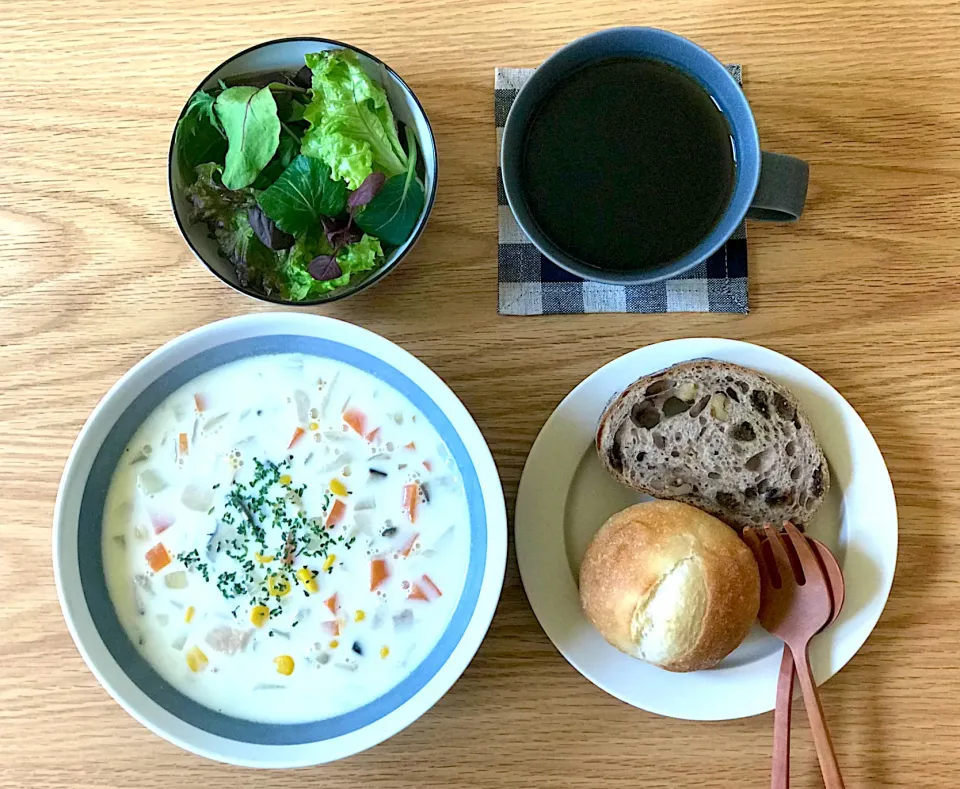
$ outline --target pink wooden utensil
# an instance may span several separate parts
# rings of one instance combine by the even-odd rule
[[[789,789],[790,752],[790,736],[795,667],[792,653],[788,647],[784,646],[777,688],[774,721],[773,753],[771,777],[771,789]],[[828,627],[837,619],[841,611],[845,595],[845,587],[842,571],[835,557],[823,543],[807,536],[807,540],[813,549],[826,576],[831,596],[832,611]],[[760,544],[766,537],[748,529],[742,536],[760,562]]]
[[[761,581],[761,601],[759,619],[765,629],[781,638],[792,655],[800,682],[826,789],[843,789],[844,786],[810,666],[808,652],[810,639],[831,621],[833,605],[828,577],[807,539],[788,522],[784,539],[771,527],[765,527],[766,541],[760,544],[755,534],[749,533],[747,541],[757,557]],[[782,740],[774,760],[774,775],[788,776],[788,754],[785,760]],[[780,702],[778,684],[778,707]]]

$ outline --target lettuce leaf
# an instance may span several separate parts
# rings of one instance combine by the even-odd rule
[[[322,232],[311,232],[298,239],[287,255],[282,274],[287,298],[298,301],[313,298],[347,284],[353,275],[375,268],[383,260],[383,252],[379,241],[372,237],[365,235],[358,241],[343,248],[337,255],[337,260],[343,274],[335,279],[324,281],[315,280],[309,273],[308,268],[311,261],[318,256],[331,254],[332,249]]]
[[[230,189],[237,190],[251,185],[273,157],[278,148],[281,127],[277,112],[277,106],[268,86],[259,90],[253,87],[238,86],[229,88],[220,93],[214,104],[216,115],[226,135],[228,143],[223,174],[223,183]]]
[[[185,112],[176,127],[176,144],[178,165],[181,174],[189,183],[198,165],[209,163],[223,164],[227,149],[227,141],[214,112],[214,96],[203,91],[199,91],[192,96]]]
[[[319,296],[347,284],[354,275],[373,269],[383,261],[383,251],[379,240],[367,234],[336,251],[327,238],[323,224],[318,222],[299,234],[290,249],[272,251],[259,240],[250,222],[249,212],[257,207],[256,192],[251,187],[233,191],[223,184],[223,167],[214,163],[206,163],[195,168],[196,180],[185,192],[193,207],[192,220],[205,222],[219,245],[221,254],[232,264],[242,285],[270,296],[277,296],[290,301],[302,301]],[[343,275],[332,280],[318,281],[310,275],[308,267],[316,257],[335,254]]]
[[[287,253],[271,251],[258,239],[249,221],[248,212],[256,203],[251,190],[229,190],[222,184],[222,167],[211,163],[196,167],[197,181],[185,192],[193,207],[192,220],[205,222],[218,244],[222,255],[234,266],[241,284],[269,295],[283,295],[285,283],[280,271],[280,263]]]
[[[305,62],[312,72],[313,98],[302,114],[309,126],[302,143],[301,152],[327,163],[335,180],[345,180],[350,189],[356,189],[374,169],[391,176],[406,172],[408,161],[398,136],[396,123],[385,91],[365,73],[356,54],[345,49],[305,55]]]
[[[270,187],[299,154],[300,150],[300,140],[288,134],[281,134],[280,140],[277,151],[269,163],[260,173],[252,185],[255,190],[264,190]]]
[[[371,236],[364,234],[359,241],[349,244],[336,256],[343,272],[342,284],[346,284],[352,275],[373,269],[383,257],[383,251],[379,240]],[[326,282],[321,284],[325,285],[330,284]],[[334,279],[334,283],[339,281]]]
[[[402,244],[410,237],[424,207],[425,195],[423,186],[415,175],[416,155],[416,142],[412,130],[407,127],[406,131],[411,153],[408,159],[408,169],[406,174],[394,176],[386,180],[382,187],[362,210],[356,215],[356,224],[364,231],[379,238],[385,243],[397,246]]]
[[[291,300],[302,301],[325,291],[315,287],[322,284],[313,279],[308,270],[309,263],[316,257],[320,255],[329,254],[332,249],[321,231],[311,231],[299,237],[287,255],[284,265],[283,275],[287,296]]]
[[[303,233],[316,226],[321,217],[335,217],[344,211],[347,201],[346,189],[343,182],[331,180],[329,168],[322,162],[312,157],[300,155],[296,157],[272,185],[258,196],[258,203],[268,217],[285,232],[296,235]]]
[[[196,167],[194,183],[186,189],[186,196],[192,206],[191,221],[195,222],[202,221],[214,226],[227,224],[238,210],[245,212],[256,203],[251,190],[241,190],[235,191],[227,189],[222,182],[222,166],[215,163],[207,163]]]

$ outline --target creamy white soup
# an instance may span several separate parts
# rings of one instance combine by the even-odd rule
[[[238,718],[286,724],[321,719],[354,710],[394,688],[436,645],[457,606],[467,570],[470,536],[467,502],[457,468],[435,428],[403,395],[369,374],[334,360],[302,354],[255,356],[216,368],[176,391],[148,416],[126,447],[111,480],[104,511],[103,552],[106,582],[121,623],[145,660],[176,689],[209,708]]]

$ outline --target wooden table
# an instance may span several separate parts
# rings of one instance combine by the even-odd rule
[[[511,512],[524,457],[546,416],[573,386],[597,367],[633,348],[669,338],[703,335],[748,339],[789,354],[828,378],[861,413],[884,452],[896,487],[901,527],[898,570],[888,608],[862,651],[824,690],[823,699],[849,786],[960,786],[955,742],[960,730],[959,554],[950,544],[960,498],[960,287],[960,48],[960,6],[945,0],[884,2],[540,0],[523,2],[419,0],[251,3],[204,0],[21,1],[0,7],[0,483],[4,503],[0,529],[0,787],[227,788],[271,785],[429,787],[762,787],[768,783],[771,715],[717,724],[667,720],[625,706],[582,679],[551,646],[528,607],[512,554],[501,603],[487,639],[463,677],[428,714],[390,741],[348,761],[285,778],[216,765],[174,748],[136,723],[107,696],[84,665],[66,631],[56,600],[50,562],[51,512],[64,459],[85,417],[112,383],[146,353],[190,328],[264,307],[225,288],[194,259],[176,232],[166,193],[166,154],[172,126],[192,86],[221,60],[254,42],[305,33],[347,40],[380,55],[408,80],[431,115],[441,154],[441,187],[428,232],[398,272],[370,291],[320,312],[372,328],[418,355],[445,379],[476,417],[500,468]],[[592,30],[619,24],[650,24],[690,36],[725,60],[744,62],[745,84],[767,147],[809,159],[813,178],[807,211],[799,227],[751,226],[749,317],[672,314],[507,318],[496,314],[496,220],[492,81],[496,65],[534,65],[563,43]],[[794,736],[794,787],[821,785],[803,714]]]

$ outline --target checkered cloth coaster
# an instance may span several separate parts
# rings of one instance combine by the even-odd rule
[[[657,283],[625,286],[586,281],[558,267],[540,253],[519,227],[507,203],[499,166],[499,153],[503,129],[508,112],[519,90],[535,70],[528,68],[497,68],[495,79],[495,116],[497,136],[499,238],[498,255],[499,313],[506,315],[572,314],[610,312],[641,313],[688,312],[748,313],[747,286],[747,247],[745,226],[741,224],[729,241],[706,261],[683,275]],[[728,69],[737,81],[741,84],[741,65],[729,65]]]

